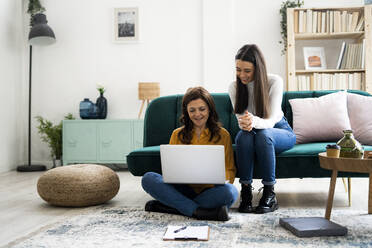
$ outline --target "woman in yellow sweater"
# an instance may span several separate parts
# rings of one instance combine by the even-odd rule
[[[230,135],[227,130],[222,127],[218,121],[218,117],[213,99],[207,90],[201,87],[195,87],[187,90],[183,98],[182,105],[182,112],[181,121],[184,125],[178,129],[174,130],[170,139],[170,144],[212,145],[223,145],[225,150],[225,164],[226,178],[230,182],[223,185],[213,185],[201,184],[203,185],[170,184],[164,183],[162,176],[154,172],[149,172],[144,175],[142,179],[142,188],[149,194],[156,199],[146,203],[145,210],[147,211],[180,214],[199,219],[225,221],[229,219],[228,214],[228,208],[234,203],[238,196],[238,191],[233,185],[236,172]]]

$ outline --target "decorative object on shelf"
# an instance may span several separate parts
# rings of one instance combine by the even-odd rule
[[[341,147],[340,153],[340,157],[353,158],[362,158],[364,154],[364,151],[360,143],[355,139],[353,135],[352,130],[344,130],[344,137],[336,143]]]
[[[326,63],[325,56],[324,47],[303,47],[304,61],[306,71],[307,70],[314,70],[325,69],[327,68]]]
[[[80,102],[79,108],[80,116],[83,119],[97,119],[98,117],[98,110],[97,106],[93,102],[88,99],[90,98],[84,98],[84,100]]]
[[[56,40],[54,32],[47,24],[46,16],[41,13],[45,11],[45,8],[41,6],[39,0],[30,0],[29,3],[27,13],[31,14],[31,18],[30,25],[31,27],[28,38],[30,46],[29,47],[29,84],[28,123],[28,165],[22,165],[17,167],[17,171],[25,172],[46,170],[46,166],[42,165],[32,165],[31,162],[31,102],[32,68],[32,45],[38,45],[42,46],[54,44]]]
[[[60,165],[64,164],[62,162],[62,121],[60,121],[58,125],[54,125],[51,121],[47,120],[40,116],[36,116],[35,118],[37,119],[38,124],[37,128],[38,132],[41,136],[41,140],[47,143],[51,150],[51,156],[53,160],[53,167],[54,169],[57,165],[57,160],[60,160]],[[69,113],[63,118],[66,120],[73,120],[75,119],[71,113]]]
[[[102,85],[98,85],[97,90],[99,91],[100,95],[97,99],[96,102],[96,104],[98,112],[98,119],[105,119],[107,115],[107,100],[103,95],[104,91],[105,93],[105,89]]]
[[[142,102],[140,110],[138,117],[139,119],[141,116],[141,114],[146,100],[148,107],[150,100],[157,98],[160,94],[160,84],[156,82],[139,82],[138,87],[138,96],[139,100],[142,100]]]
[[[138,9],[137,7],[134,7],[130,8],[115,8],[114,11],[114,41],[119,42],[138,42],[139,40],[139,26],[138,22],[139,16]]]
[[[298,1],[291,0],[287,0],[283,2],[282,3],[279,12],[281,16],[280,27],[281,25],[281,31],[282,41],[279,41],[280,44],[283,44],[283,48],[281,52],[282,56],[286,54],[287,46],[287,8],[291,8],[300,7],[304,4],[304,1],[302,1],[296,0]]]

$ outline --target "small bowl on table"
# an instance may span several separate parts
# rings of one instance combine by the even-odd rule
[[[339,158],[340,154],[340,146],[336,144],[330,144],[326,146],[326,151],[327,157],[338,158]]]

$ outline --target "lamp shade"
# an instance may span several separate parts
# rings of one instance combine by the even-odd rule
[[[29,43],[32,45],[39,45],[43,46],[48,45],[55,43],[55,35],[52,29],[47,24],[46,16],[42,13],[38,13],[33,16],[32,22],[33,24],[30,31],[28,39],[29,39]]]

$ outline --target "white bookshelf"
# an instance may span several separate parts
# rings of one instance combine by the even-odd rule
[[[306,90],[341,89],[359,89],[372,93],[372,25],[372,5],[347,8],[287,8],[287,79],[286,90],[291,91]],[[301,60],[304,60],[302,51],[300,47],[309,45],[303,45],[311,42],[315,43],[319,46],[323,46],[330,51],[326,57],[328,69],[306,70]],[[359,68],[347,69],[336,69],[336,62],[340,53],[340,45],[344,40],[347,44],[362,43],[364,38],[364,49],[354,50],[348,59],[355,61],[364,60],[364,66],[359,66]],[[328,81],[320,84],[318,83],[320,79]],[[328,67],[328,60],[333,62]],[[333,82],[336,80],[341,80],[342,84],[338,82]],[[340,17],[335,18],[335,15],[340,15]],[[361,20],[364,20],[360,25]],[[324,86],[319,88],[320,85]]]

